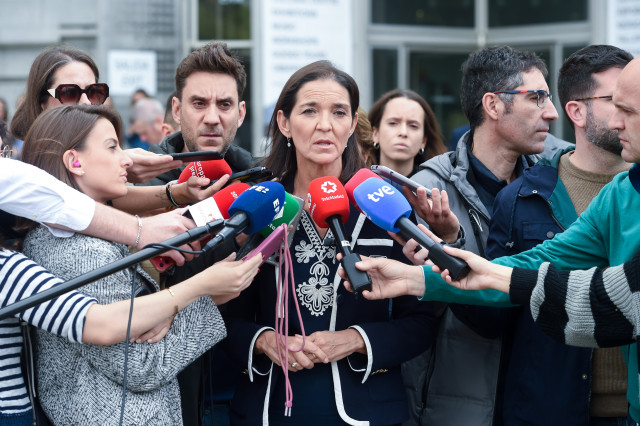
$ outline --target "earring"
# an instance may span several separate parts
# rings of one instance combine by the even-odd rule
[[[379,149],[379,144],[378,142],[374,142],[373,144],[373,148],[376,150]]]
[[[425,148],[423,147],[419,150],[420,154],[424,154],[425,150]]]
[[[290,148],[291,146],[291,142],[290,138],[287,138],[287,148]]]

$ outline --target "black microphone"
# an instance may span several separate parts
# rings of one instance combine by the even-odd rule
[[[351,247],[344,233],[342,224],[349,219],[349,203],[347,193],[340,181],[332,175],[315,179],[309,184],[308,195],[309,210],[314,221],[319,227],[329,226],[335,238],[336,247],[342,255],[341,264],[355,293],[358,294],[364,290],[371,290],[371,278],[367,273],[356,268],[355,263],[361,260],[359,255],[351,251]]]
[[[0,309],[0,320],[6,319],[18,313],[59,296],[70,291],[95,281],[167,251],[167,248],[154,244],[150,244],[137,252],[117,261],[101,267],[26,298]],[[165,241],[159,244],[176,247],[199,240],[208,235],[212,234],[225,224],[223,220],[218,220],[207,223],[203,226],[193,228],[183,233]]]

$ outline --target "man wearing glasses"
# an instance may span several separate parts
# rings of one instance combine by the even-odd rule
[[[544,150],[550,123],[558,118],[546,81],[547,69],[543,61],[532,52],[520,52],[506,46],[488,48],[472,53],[462,66],[461,104],[472,129],[459,140],[456,151],[435,157],[422,164],[413,179],[428,188],[439,188],[447,191],[451,211],[457,216],[466,235],[466,249],[484,256],[494,199],[499,191],[522,174],[525,168],[534,164]],[[491,425],[500,408],[495,407],[501,358],[501,313],[499,309],[449,304],[443,313],[436,344],[431,350],[403,366],[404,379],[410,391],[409,397],[415,423],[429,425],[456,424]]]
[[[627,170],[631,166],[620,157],[622,149],[617,130],[608,129],[608,122],[615,110],[612,97],[618,77],[624,67],[634,58],[628,52],[609,45],[592,45],[579,50],[567,58],[560,71],[558,81],[559,96],[565,115],[575,131],[576,146],[557,153],[551,160],[543,159],[497,195],[487,245],[487,259],[513,255],[527,250],[565,230],[584,211],[591,201],[617,173]],[[529,308],[511,308],[507,322],[512,328],[503,342],[510,345],[511,351],[505,375],[502,420],[504,424],[587,424],[592,425],[625,424],[627,414],[626,383],[626,369],[620,348],[590,349],[566,346],[546,335],[534,322]],[[547,392],[554,389],[554,397],[549,399]]]

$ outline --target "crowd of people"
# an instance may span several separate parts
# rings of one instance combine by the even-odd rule
[[[0,116],[0,138],[21,149],[20,160],[1,158],[0,206],[6,248],[0,249],[0,308],[127,257],[134,250],[166,240],[196,227],[180,208],[210,198],[228,184],[228,174],[215,181],[195,176],[177,184],[186,163],[172,158],[175,153],[217,150],[235,174],[260,164],[270,170],[287,192],[305,201],[312,181],[328,176],[346,184],[364,167],[384,165],[422,185],[416,192],[402,191],[414,208],[410,218],[449,255],[464,259],[472,269],[467,276],[453,282],[446,269],[430,263],[428,250],[406,235],[388,234],[353,203],[344,218],[344,242],[305,206],[288,246],[295,283],[292,293],[281,292],[281,265],[234,259],[248,239],[242,234],[198,255],[202,244],[196,241],[165,253],[176,265],[153,278],[140,266],[122,270],[0,321],[0,424],[202,424],[205,397],[223,402],[226,421],[234,425],[444,425],[453,424],[486,425],[637,425],[640,418],[637,331],[638,246],[634,213],[640,200],[640,101],[640,63],[627,52],[609,45],[589,45],[566,58],[557,80],[559,104],[575,132],[575,146],[550,135],[548,125],[559,117],[550,92],[546,64],[537,55],[503,45],[473,51],[462,65],[461,107],[470,124],[453,151],[447,152],[437,119],[426,99],[412,90],[396,89],[383,94],[367,112],[361,107],[357,81],[327,61],[312,62],[293,73],[282,89],[267,128],[268,155],[257,159],[233,141],[248,112],[243,96],[248,77],[242,64],[224,43],[212,42],[188,54],[176,68],[175,90],[164,105],[141,91],[133,98],[130,128],[137,135],[124,150],[123,125],[91,56],[67,45],[44,49],[33,62],[24,94],[9,124]],[[346,244],[363,258],[356,266],[371,275],[372,289],[353,294],[335,244]],[[277,331],[284,317],[287,340]]]

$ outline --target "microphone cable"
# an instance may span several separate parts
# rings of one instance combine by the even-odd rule
[[[205,252],[203,249],[195,251],[194,250],[182,249],[178,247],[162,243],[151,243],[147,245],[143,248],[164,248],[168,250],[166,251],[173,250],[177,251],[181,253],[182,253],[198,255],[205,254]]]
[[[136,266],[132,266],[134,267],[130,268],[132,274],[131,283],[131,293],[129,315],[128,319],[126,335],[125,340],[125,354],[123,372],[123,376],[122,397],[120,418],[119,422],[119,426],[123,426],[123,421],[126,399],[127,372],[128,370],[128,354],[130,342],[129,343],[130,335],[130,330],[135,296],[136,270]]]

